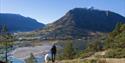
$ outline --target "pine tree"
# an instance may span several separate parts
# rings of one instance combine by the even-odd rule
[[[2,27],[1,34],[2,38],[3,36],[2,41],[3,42],[1,42],[5,48],[5,62],[8,63],[8,58],[7,60],[8,56],[7,54],[8,52],[8,47],[12,46],[13,45],[12,42],[14,38],[8,31],[7,27],[5,25]]]

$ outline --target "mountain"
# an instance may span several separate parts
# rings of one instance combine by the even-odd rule
[[[109,11],[100,10],[91,8],[88,9],[84,8],[75,8],[69,11],[62,17],[53,23],[51,24],[47,24],[49,25],[40,31],[39,32],[43,37],[44,38],[51,38],[49,39],[58,38],[58,39],[61,38],[59,39],[68,38],[81,38],[85,36],[91,36],[96,35],[100,33],[107,33],[112,31],[115,26],[118,22],[122,22],[125,23],[125,17],[122,16],[116,13]]]
[[[45,25],[36,21],[36,20],[29,17],[25,17],[21,15],[17,14],[4,13],[0,13],[0,25],[3,26],[1,25],[6,25],[8,28],[10,32],[15,32],[22,31],[20,32],[25,31],[32,31],[37,29],[45,27],[43,26]]]

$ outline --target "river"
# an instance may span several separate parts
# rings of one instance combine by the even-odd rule
[[[51,45],[47,44],[45,44],[41,46],[29,47],[23,47],[17,48],[11,52],[8,53],[10,54],[8,58],[12,63],[25,63],[25,59],[29,58],[31,53],[34,55],[37,61],[37,63],[44,63],[44,55],[50,51]]]

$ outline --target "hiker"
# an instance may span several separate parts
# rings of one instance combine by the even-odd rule
[[[53,63],[54,62],[55,62],[56,51],[56,47],[54,43],[51,49],[51,51],[52,59],[51,57]]]

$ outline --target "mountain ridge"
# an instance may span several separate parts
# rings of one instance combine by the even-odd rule
[[[125,17],[122,16],[116,13],[109,11],[100,10],[89,8],[91,9],[81,8],[75,8],[69,11],[62,17],[56,21],[51,24],[50,24],[46,27],[41,30],[40,32],[42,36],[48,38],[48,37],[51,38],[55,38],[53,37],[60,38],[68,37],[73,38],[80,38],[86,36],[93,35],[91,34],[95,35],[101,32],[102,33],[107,33],[112,31],[117,23],[120,22],[121,22],[125,23]]]
[[[23,32],[28,31],[32,31],[40,28],[44,28],[42,27],[46,26],[42,23],[36,22],[38,21],[34,19],[29,17],[25,17],[19,14],[5,13],[0,13],[0,25],[3,26],[1,25],[6,25],[8,28],[10,32],[16,32],[20,31]]]

